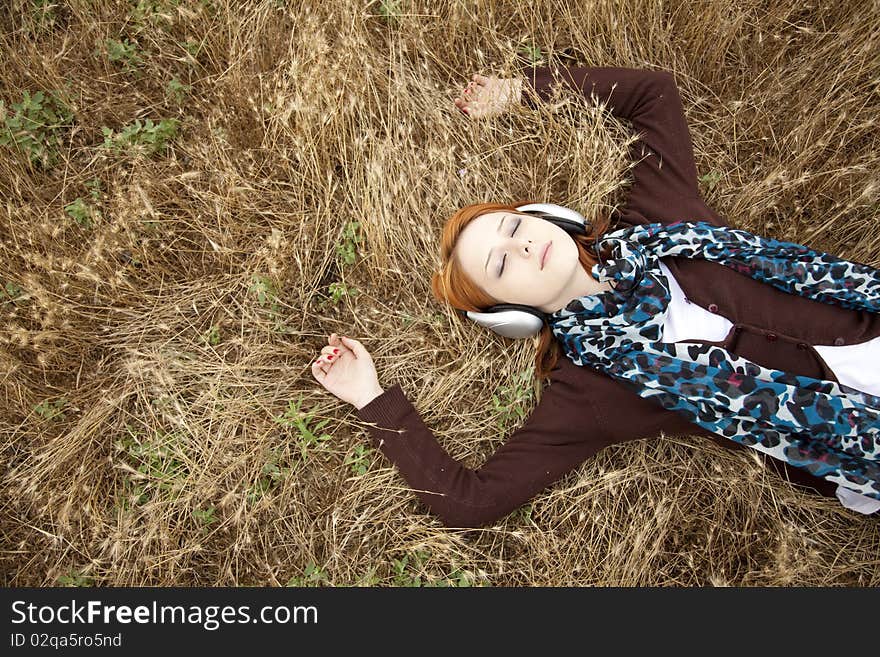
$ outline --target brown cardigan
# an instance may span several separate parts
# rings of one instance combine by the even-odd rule
[[[356,412],[368,423],[372,441],[397,468],[425,505],[451,527],[478,527],[502,518],[608,445],[661,435],[705,436],[730,449],[747,449],[726,438],[717,436],[625,388],[610,377],[590,368],[577,366],[562,355],[533,413],[479,469],[468,469],[446,453],[397,383]],[[640,139],[631,146],[631,157],[640,161],[633,169],[634,180],[625,204],[612,218],[612,227],[683,219],[708,221],[718,225],[730,225],[706,205],[699,192],[691,140],[674,76],[670,72],[608,67],[579,67],[553,70],[537,67],[525,77],[543,101],[548,98],[553,80],[562,80],[588,97],[593,93],[618,117],[629,119]],[[802,375],[837,380],[812,345],[850,345],[880,336],[880,315],[846,309],[789,294],[714,262],[668,257],[664,259],[690,301],[730,319],[734,326],[720,345],[761,365]],[[791,481],[812,487],[826,496],[833,496],[836,485],[767,456],[765,462]]]

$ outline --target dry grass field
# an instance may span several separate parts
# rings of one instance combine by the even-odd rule
[[[860,585],[880,585],[880,522],[782,481],[750,453],[733,453],[704,440],[662,437],[608,448],[497,524],[480,529],[447,528],[423,507],[394,466],[372,447],[353,407],[331,396],[311,375],[310,365],[332,331],[359,339],[373,356],[383,388],[399,382],[450,455],[475,468],[528,416],[542,391],[532,380],[534,342],[508,340],[462,322],[430,295],[430,274],[439,264],[438,239],[443,222],[464,203],[530,198],[570,205],[585,213],[605,211],[625,201],[630,167],[627,126],[595,106],[566,100],[480,122],[463,117],[451,102],[474,72],[512,76],[532,63],[638,67],[673,71],[685,104],[703,196],[734,225],[880,267],[880,6],[877,0],[573,0],[565,1],[351,0],[234,2],[230,0],[13,0],[0,16],[0,467],[0,584],[15,586],[161,586]]]

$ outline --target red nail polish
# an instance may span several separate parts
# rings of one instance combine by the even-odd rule
[[[339,353],[339,349],[336,349],[336,347],[333,351],[334,355],[335,354]]]
[[[332,355],[328,355],[327,358],[329,360],[331,360],[335,357]]]

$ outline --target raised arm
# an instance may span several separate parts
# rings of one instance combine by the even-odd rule
[[[691,139],[675,79],[671,72],[617,67],[534,67],[524,71],[525,80],[542,100],[549,99],[554,83],[564,83],[587,98],[594,94],[600,102],[606,103],[613,116],[630,120],[640,139],[631,145],[630,154],[638,163],[633,169],[634,180],[626,205],[635,209],[650,220],[674,220],[683,218],[680,214],[698,212],[703,204],[699,189]],[[534,106],[532,95],[524,86],[522,100],[529,106]]]
[[[499,519],[516,509],[609,444],[666,433],[688,433],[693,427],[674,414],[624,389],[607,376],[589,368],[579,367],[562,357],[541,399],[526,422],[477,469],[469,469],[448,455],[397,383],[356,412],[361,419],[372,424],[368,425],[373,444],[394,464],[423,503],[447,525],[453,527],[479,527]]]

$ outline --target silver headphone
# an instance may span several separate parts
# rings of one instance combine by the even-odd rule
[[[528,305],[506,303],[494,305],[483,312],[459,311],[464,316],[504,337],[519,339],[533,337],[539,333],[545,321],[546,313]],[[569,208],[549,203],[537,203],[518,206],[516,210],[538,216],[558,226],[571,235],[588,234],[590,225],[582,214]]]

